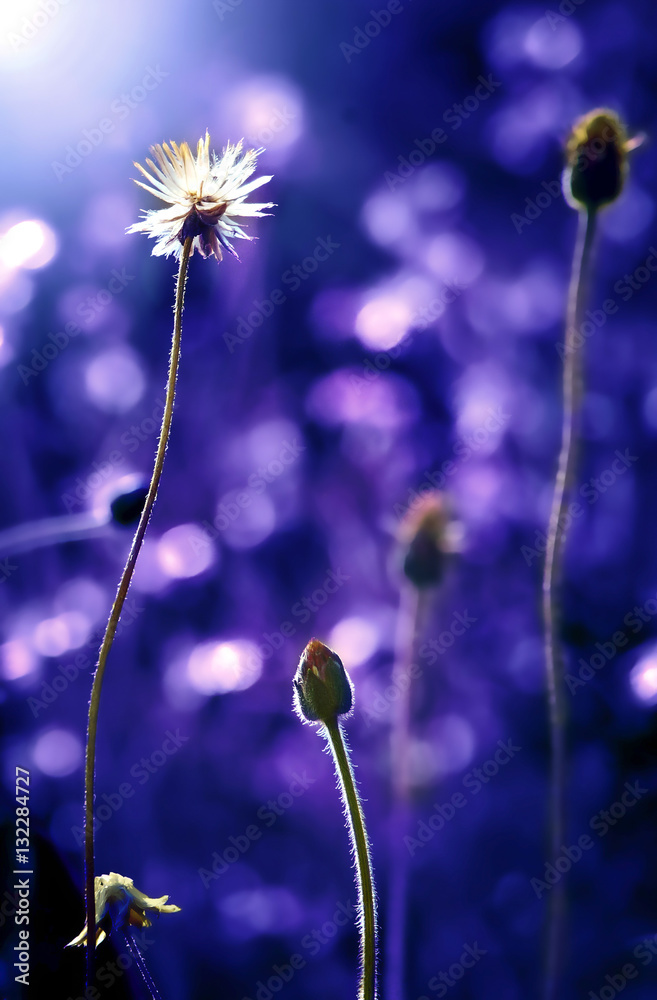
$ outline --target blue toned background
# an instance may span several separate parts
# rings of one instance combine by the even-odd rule
[[[174,428],[157,505],[109,667],[101,707],[97,770],[97,872],[120,871],[150,896],[168,893],[182,912],[158,920],[146,958],[164,999],[348,997],[355,994],[357,947],[353,923],[338,926],[355,899],[347,840],[329,760],[315,734],[291,713],[291,680],[304,644],[315,635],[339,650],[356,686],[356,709],[347,725],[370,828],[384,929],[389,879],[391,670],[399,584],[399,516],[429,482],[449,489],[464,539],[426,620],[413,689],[413,808],[407,1000],[442,995],[430,981],[459,961],[465,945],[485,952],[447,995],[508,1000],[538,995],[546,890],[531,885],[545,876],[547,741],[539,603],[542,551],[560,435],[560,338],[576,218],[559,193],[563,141],[574,118],[598,104],[616,108],[633,131],[647,134],[622,197],[601,219],[585,346],[587,375],[576,513],[570,530],[563,593],[570,687],[570,845],[587,832],[594,844],[565,876],[570,902],[566,998],[610,997],[623,965],[635,966],[626,997],[653,997],[657,964],[640,943],[657,935],[655,842],[657,575],[656,489],[657,381],[655,246],[656,47],[650,1],[538,4],[396,2],[301,4],[276,0],[110,3],[17,0],[0,12],[3,155],[0,161],[1,698],[3,858],[0,995],[14,998],[11,856],[15,767],[29,768],[36,875],[32,900],[33,996],[63,1000],[83,995],[83,955],[61,949],[83,926],[81,846],[84,735],[93,661],[132,533],[107,521],[111,497],[149,477],[161,412],[172,319],[174,262],[150,257],[151,243],[123,232],[153,200],[130,181],[152,142],[196,140],[209,128],[215,149],[240,138],[265,149],[258,170],[275,176],[264,192],[278,207],[251,228],[259,241],[237,245],[242,262],[191,260]],[[143,984],[129,972],[107,975],[103,997],[144,996]],[[637,782],[644,791],[612,828],[596,818]],[[304,963],[279,990],[275,972],[296,954]],[[496,771],[491,762],[500,741],[520,748]],[[437,809],[459,792],[466,803],[454,813]],[[101,966],[116,957],[108,943],[97,954]]]

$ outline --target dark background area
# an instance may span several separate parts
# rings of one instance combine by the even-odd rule
[[[146,958],[164,1000],[250,997],[295,953],[307,960],[277,996],[347,997],[355,993],[357,942],[351,923],[316,948],[308,943],[355,894],[348,844],[329,756],[293,713],[291,680],[304,644],[315,635],[339,651],[356,687],[356,710],[346,725],[367,813],[384,928],[389,880],[391,670],[400,581],[399,518],[428,476],[449,490],[464,539],[428,614],[422,641],[444,643],[440,655],[420,645],[413,691],[413,834],[460,790],[468,804],[411,855],[408,1000],[439,994],[428,983],[476,942],[487,953],[447,994],[498,1000],[535,997],[540,986],[544,905],[530,882],[545,875],[547,735],[539,596],[544,538],[561,431],[560,344],[576,217],[559,192],[563,143],[574,118],[600,104],[617,110],[632,133],[646,132],[621,199],[600,218],[590,310],[612,298],[619,308],[586,338],[586,386],[577,490],[581,509],[569,532],[562,599],[568,671],[589,678],[569,692],[569,845],[588,832],[594,844],[564,877],[570,901],[565,999],[595,995],[630,961],[638,970],[624,994],[637,1000],[655,995],[657,961],[641,961],[634,949],[657,933],[654,821],[657,594],[655,277],[642,268],[655,247],[655,44],[650,0],[554,4],[400,2],[397,13],[369,3],[294,4],[282,0],[104,3],[19,0],[0,13],[2,156],[0,163],[0,520],[0,691],[5,889],[11,893],[15,767],[30,769],[33,852],[33,995],[60,1000],[83,995],[83,955],[61,950],[83,925],[81,847],[84,738],[93,663],[132,531],[104,523],[112,494],[150,476],[168,358],[175,263],[150,256],[152,243],[123,233],[154,200],[131,182],[151,143],[198,140],[208,127],[217,152],[228,140],[266,147],[257,170],[275,177],[261,193],[278,207],[249,228],[259,241],[236,243],[242,262],[192,259],[184,320],[182,359],[172,437],[157,505],[104,684],[97,759],[97,873],[121,872],[152,897],[168,893],[182,912],[158,920]],[[3,909],[0,994],[18,997],[11,966],[16,934],[10,903]],[[627,782],[648,790],[603,836],[590,822],[622,797]],[[472,773],[492,758],[500,740],[521,748],[474,794]],[[49,544],[5,553],[52,518]],[[146,995],[130,969],[104,995]],[[70,516],[94,525],[67,541]],[[475,619],[461,637],[450,631],[457,614]],[[254,823],[260,836],[233,859]]]

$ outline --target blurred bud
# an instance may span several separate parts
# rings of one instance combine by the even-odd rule
[[[138,522],[140,518],[148,492],[147,487],[141,486],[132,490],[120,493],[113,498],[110,505],[111,520],[120,526],[129,527]]]
[[[422,502],[413,509],[409,509],[399,528],[399,538],[404,550],[403,569],[406,577],[419,589],[438,585],[442,581],[449,553],[454,550],[451,538],[450,515],[444,493],[434,490],[422,497]]]
[[[566,167],[563,177],[564,195],[571,206],[577,208],[596,209],[615,200],[621,192],[627,171],[627,153],[642,142],[642,136],[629,141],[626,132],[618,116],[608,109],[598,108],[579,118],[574,125],[566,146]]]
[[[353,691],[351,682],[338,655],[323,643],[316,639],[312,639],[303,651],[293,682],[295,693],[295,707],[300,717],[310,722],[334,722],[337,717],[350,712],[353,704]]]

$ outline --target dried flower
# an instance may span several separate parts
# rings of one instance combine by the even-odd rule
[[[129,926],[148,927],[152,924],[147,915],[147,911],[158,913],[171,913],[180,911],[180,907],[172,904],[167,905],[168,895],[157,898],[150,898],[135,888],[132,880],[119,874],[112,872],[108,875],[104,875],[95,878],[95,901],[96,947],[106,938],[106,931],[99,925],[107,918],[115,930]],[[87,924],[83,931],[65,946],[70,947],[86,944],[87,936]]]
[[[295,693],[295,707],[300,717],[310,722],[335,722],[338,716],[350,713],[353,703],[353,688],[338,654],[317,639],[312,639],[303,651],[293,682]]]
[[[627,171],[627,153],[638,146],[643,140],[642,135],[630,140],[618,116],[611,110],[598,108],[579,118],[574,125],[566,146],[566,167],[563,179],[564,194],[570,205],[575,208],[596,209],[615,200],[621,192]]]
[[[268,214],[265,210],[273,203],[249,203],[244,200],[247,195],[273,178],[265,176],[246,182],[255,169],[258,155],[264,150],[250,149],[243,153],[243,139],[234,145],[227,144],[220,157],[209,150],[210,137],[207,131],[204,139],[199,140],[195,157],[186,142],[157,145],[150,148],[155,160],[146,159],[150,173],[139,164],[134,164],[149,183],[134,182],[161,200],[170,204],[170,208],[145,211],[143,220],[126,229],[128,233],[144,233],[157,240],[152,254],[168,256],[173,253],[179,260],[186,238],[193,237],[193,251],[197,249],[204,258],[214,254],[218,261],[222,259],[222,247],[238,257],[229,240],[234,238],[251,239],[235,221],[235,217],[258,217]]]

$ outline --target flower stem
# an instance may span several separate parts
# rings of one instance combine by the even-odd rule
[[[358,904],[360,940],[361,979],[359,985],[358,1000],[376,1000],[376,962],[377,930],[376,907],[372,868],[369,847],[361,801],[358,793],[350,760],[340,724],[336,717],[333,721],[324,723],[328,742],[333,755],[339,784],[346,813],[348,817],[353,851],[356,862],[356,876],[359,898]]]
[[[406,926],[408,863],[408,852],[401,848],[409,823],[409,752],[411,717],[410,704],[410,674],[423,603],[421,592],[407,580],[402,587],[398,615],[392,685],[399,692],[392,725],[390,749],[391,754],[392,802],[390,857],[390,887],[387,913],[386,960],[386,991],[388,1000],[402,1000],[405,992],[406,958]]]
[[[161,1000],[160,995],[151,976],[141,952],[129,929],[124,929],[124,937],[127,948],[137,967],[151,996],[152,1000]]]
[[[185,285],[193,240],[189,237],[183,246],[176,286],[175,312],[165,404],[154,467],[146,500],[112,607],[101,646],[92,686],[89,708],[85,766],[85,817],[84,826],[85,900],[87,927],[87,986],[92,987],[94,978],[95,940],[95,904],[94,839],[93,819],[96,739],[101,690],[107,659],[110,651],[158,490],[170,432],[180,354],[180,347]]]
[[[581,345],[577,339],[582,315],[596,222],[596,209],[580,212],[577,240],[573,261],[567,308],[563,376],[563,415],[562,440],[549,523],[545,563],[542,588],[551,757],[549,783],[549,851],[552,864],[556,861],[564,841],[565,827],[566,764],[565,727],[566,706],[565,701],[563,659],[559,635],[560,625],[558,589],[565,530],[562,526],[576,463],[576,426],[582,395],[582,362]],[[548,905],[546,944],[546,968],[545,999],[554,1000],[558,995],[562,960],[564,903],[563,882],[553,888]]]

